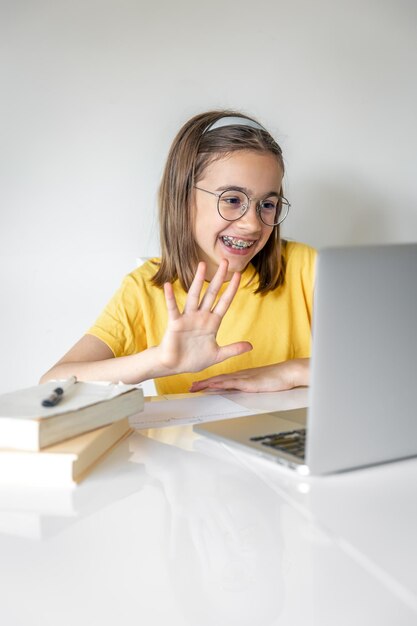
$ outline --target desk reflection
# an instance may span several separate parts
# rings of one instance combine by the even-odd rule
[[[0,539],[9,537],[16,541],[45,541],[85,518],[140,490],[147,480],[146,475],[126,462],[130,454],[128,440],[123,440],[106,457],[102,459],[83,482],[76,486],[63,488],[19,487],[0,486]]]
[[[158,480],[166,497],[167,513],[167,527],[166,534],[168,565],[172,587],[189,624],[250,624],[275,622],[282,609],[283,575],[284,563],[281,527],[282,508],[274,492],[253,474],[218,454],[212,457],[197,451],[186,450],[136,433],[130,438],[131,461],[143,463],[154,484]]]

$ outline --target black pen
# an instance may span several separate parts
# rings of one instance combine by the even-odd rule
[[[64,394],[71,386],[77,382],[76,376],[73,376],[68,379],[62,382],[59,386],[54,389],[50,395],[41,402],[42,406],[47,407],[52,407],[59,403],[62,398]]]

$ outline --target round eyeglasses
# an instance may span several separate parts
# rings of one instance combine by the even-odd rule
[[[247,194],[240,190],[232,188],[226,190],[220,193],[212,192],[196,186],[194,188],[217,197],[217,209],[220,216],[227,221],[236,221],[246,214],[250,206],[251,201],[255,198],[249,198]],[[282,223],[287,216],[291,205],[288,200],[284,197],[274,193],[257,202],[256,211],[261,221],[268,226],[276,226]]]

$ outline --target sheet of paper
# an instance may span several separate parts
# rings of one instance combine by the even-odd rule
[[[234,391],[220,394],[224,397],[229,399],[243,407],[259,412],[261,411],[266,412],[271,411],[296,409],[308,406],[308,397],[309,389],[305,387],[288,390],[290,391],[274,392],[251,393]]]
[[[190,395],[174,398],[168,396],[164,399],[145,403],[144,411],[134,416],[129,419],[130,425],[137,430],[141,429],[156,428],[179,425],[199,423],[249,415],[263,411],[246,408],[230,399],[226,398],[221,395]]]

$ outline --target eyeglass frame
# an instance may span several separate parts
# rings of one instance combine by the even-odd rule
[[[217,210],[220,217],[226,221],[233,222],[242,218],[248,211],[252,201],[256,199],[248,196],[247,193],[240,189],[233,187],[228,188],[219,193],[213,192],[194,185],[194,188],[214,196],[217,197]],[[219,206],[220,199],[222,195],[231,191],[236,191],[243,194],[247,199],[248,202],[244,204],[245,210],[236,218],[232,219],[228,219],[223,216],[220,211]],[[275,224],[267,224],[262,218],[260,205],[263,200],[258,200],[255,208],[258,216],[264,225],[272,227],[280,225],[287,217],[291,206],[290,202],[283,195],[277,194],[272,194],[265,196],[265,200],[272,195],[276,195],[281,202],[285,201],[284,205],[287,209],[285,215]]]

